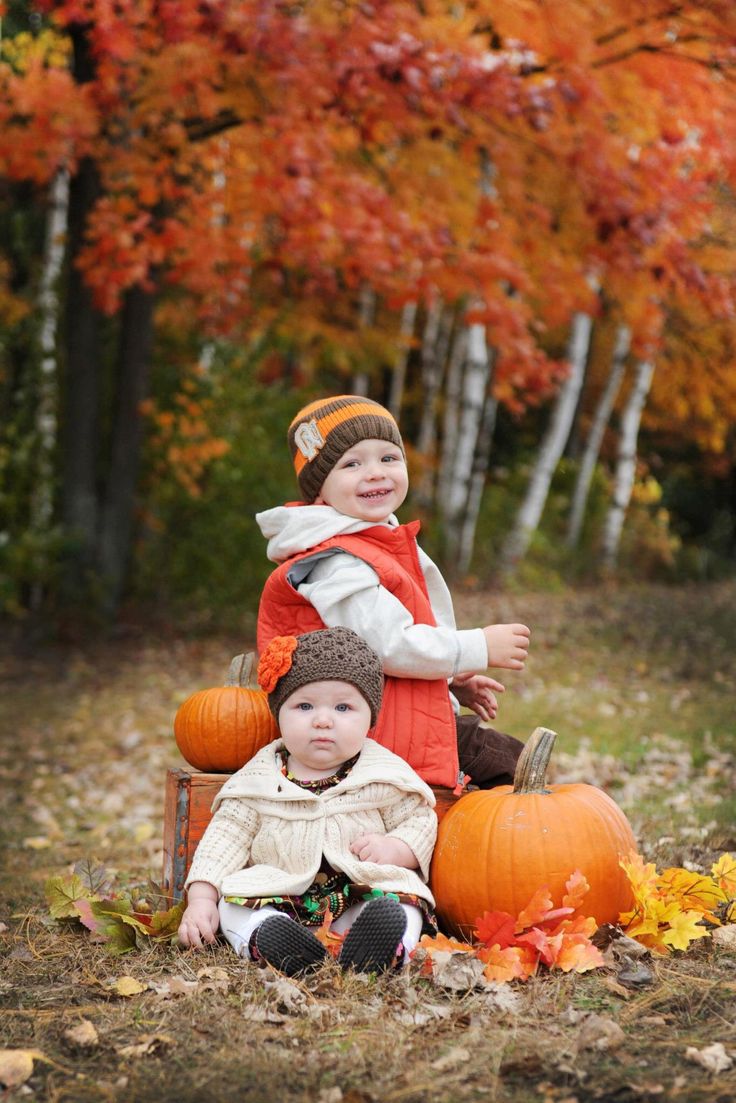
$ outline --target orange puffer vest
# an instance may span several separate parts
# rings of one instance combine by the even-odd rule
[[[346,552],[368,563],[377,573],[381,584],[403,604],[418,624],[436,625],[417,554],[416,539],[419,521],[393,528],[379,526],[368,528],[357,534],[336,536],[281,563],[267,580],[260,601],[257,630],[257,644],[261,654],[273,636],[284,634],[299,635],[325,626],[316,610],[289,582],[288,573],[296,562],[330,548]],[[457,784],[459,768],[455,719],[445,679],[429,680],[386,676],[382,706],[373,736],[375,740],[407,761],[427,783],[452,788]]]

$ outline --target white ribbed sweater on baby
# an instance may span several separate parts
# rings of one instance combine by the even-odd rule
[[[410,893],[434,903],[426,881],[437,829],[433,792],[403,760],[368,738],[359,758],[347,777],[318,796],[298,787],[281,773],[280,742],[269,744],[227,781],[213,803],[214,815],[197,848],[186,883],[208,881],[224,895],[255,897],[300,894],[312,884],[324,857],[332,867],[345,873],[350,881],[386,891]],[[404,840],[419,861],[419,872],[401,867],[360,861],[348,848],[357,836],[374,831]]]

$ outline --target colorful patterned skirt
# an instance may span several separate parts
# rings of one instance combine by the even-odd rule
[[[328,910],[333,920],[338,918],[350,907],[385,895],[402,903],[416,907],[421,911],[423,920],[423,933],[437,934],[437,925],[433,910],[427,901],[413,894],[390,892],[350,882],[343,873],[335,871],[320,871],[311,886],[301,895],[248,898],[243,896],[225,895],[226,902],[254,909],[268,906],[285,913],[303,925],[318,927],[322,925]]]

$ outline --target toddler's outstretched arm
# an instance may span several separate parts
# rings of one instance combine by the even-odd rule
[[[219,922],[218,902],[219,894],[214,885],[204,881],[195,881],[190,884],[187,891],[187,907],[182,917],[178,932],[179,939],[183,946],[201,949],[203,941],[210,944],[215,943]]]
[[[351,852],[362,861],[398,866],[409,869],[416,869],[420,866],[417,858],[407,843],[395,837],[378,833],[368,833],[355,838],[350,847]]]
[[[482,630],[485,636],[488,653],[488,666],[513,670],[522,670],[525,664],[528,653],[530,641],[530,629],[525,625],[516,623],[485,626]]]

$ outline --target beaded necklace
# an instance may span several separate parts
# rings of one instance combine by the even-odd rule
[[[306,780],[295,777],[288,768],[288,752],[282,748],[278,753],[282,763],[281,774],[301,788],[313,793],[318,794],[336,785],[348,775],[359,758],[359,753],[341,764],[333,774],[325,778]]]

